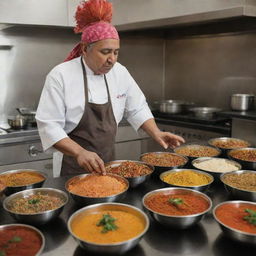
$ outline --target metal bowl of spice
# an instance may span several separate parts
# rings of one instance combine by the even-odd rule
[[[219,181],[220,177],[223,173],[227,173],[233,171],[241,170],[241,166],[238,162],[231,160],[223,158],[213,157],[199,157],[201,158],[194,159],[191,164],[195,168],[206,172],[210,174],[214,177],[216,181]]]
[[[143,206],[154,220],[165,226],[180,229],[186,229],[199,222],[207,212],[209,212],[212,206],[212,202],[210,198],[205,194],[201,192],[195,190],[184,188],[163,188],[161,189],[154,190],[144,195],[142,200]]]
[[[155,172],[154,173],[159,175],[160,174],[165,171],[176,168],[181,168],[185,166],[188,162],[189,161],[187,157],[175,153],[169,152],[147,152],[149,153],[145,153],[140,156],[140,160],[150,165],[154,166],[155,170]]]
[[[166,185],[164,186],[181,187],[188,188],[203,192],[204,191],[206,191],[214,180],[213,176],[205,172],[192,169],[174,169],[162,173],[160,176],[161,181]]]
[[[41,171],[29,169],[20,169],[16,170],[12,170],[4,172],[0,174],[0,182],[4,184],[6,186],[5,193],[7,196],[20,191],[28,189],[38,188],[42,187],[43,184],[47,178],[47,174]]]
[[[242,166],[243,169],[256,170],[256,148],[251,148],[247,147],[247,148],[234,149],[229,151],[228,153],[228,157],[233,160],[239,162]]]
[[[12,217],[21,222],[29,224],[38,225],[42,225],[47,223],[51,221],[57,217],[62,211],[64,207],[68,201],[68,195],[63,191],[57,189],[49,188],[35,188],[37,189],[32,189],[18,192],[9,196],[5,199],[3,203],[3,207]]]
[[[124,253],[136,246],[147,231],[149,227],[149,220],[146,214],[136,207],[130,205],[117,203],[103,203],[99,204],[96,204],[85,207],[75,212],[68,220],[68,229],[70,233],[82,248],[97,253],[104,253],[119,254]]]
[[[256,203],[251,202],[247,201],[227,201],[217,205],[213,210],[213,215],[215,219],[218,223],[224,234],[225,235],[233,240],[245,243],[249,243],[255,245],[256,245]]]
[[[140,161],[116,160],[117,161],[112,161],[105,164],[106,169],[107,173],[110,173],[114,174],[119,175],[125,178],[129,181],[129,186],[133,188],[143,183],[150,178],[150,177],[154,170],[154,167],[150,165]]]
[[[70,193],[71,196],[77,204],[83,205],[99,203],[118,201],[125,197],[127,191],[129,187],[129,183],[127,179],[118,175],[112,174],[103,175],[95,174],[81,174],[83,175],[78,175],[71,178],[66,182],[65,186],[66,190]]]
[[[43,234],[38,229],[34,227],[29,225],[19,224],[8,224],[0,226],[0,255],[6,256],[8,255],[31,256],[37,256],[41,255],[45,246],[45,239]]]
[[[2,199],[3,198],[6,187],[0,180],[0,203]]]
[[[229,192],[234,199],[239,199],[243,200],[254,201],[256,202],[256,173],[255,171],[243,170],[238,170],[240,171],[235,171],[227,173],[221,175],[220,179],[223,183],[228,192]]]

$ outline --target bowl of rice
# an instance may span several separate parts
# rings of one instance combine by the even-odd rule
[[[219,180],[221,175],[221,174],[233,171],[241,170],[242,167],[241,166],[238,162],[231,160],[223,158],[209,157],[199,157],[201,158],[194,159],[192,162],[192,166],[197,169],[204,171],[205,171],[210,174],[217,180]]]

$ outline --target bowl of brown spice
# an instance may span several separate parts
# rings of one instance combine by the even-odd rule
[[[82,174],[73,177],[68,180],[65,185],[65,188],[76,202],[81,205],[85,205],[98,203],[119,201],[124,198],[129,187],[129,183],[127,179],[118,175],[112,174],[103,175],[95,174]]]
[[[0,174],[0,182],[2,183],[6,186],[5,193],[7,196],[20,191],[28,189],[38,188],[42,187],[43,184],[47,178],[47,174],[41,171],[30,169],[20,169],[16,170],[12,170],[4,172]]]
[[[255,171],[245,170],[238,170],[240,171],[235,171],[227,173],[221,175],[220,179],[223,183],[226,189],[234,199],[238,199],[250,201],[255,201],[256,203],[256,173]]]
[[[106,169],[107,173],[111,173],[114,174],[119,175],[125,178],[129,181],[129,186],[133,188],[143,183],[150,178],[150,177],[154,170],[154,167],[150,165],[143,162],[138,161],[124,160],[115,160],[117,161],[112,161],[105,164]]]

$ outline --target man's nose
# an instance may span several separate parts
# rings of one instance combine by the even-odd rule
[[[114,63],[116,61],[116,57],[113,53],[109,55],[107,60],[108,60],[109,63]]]

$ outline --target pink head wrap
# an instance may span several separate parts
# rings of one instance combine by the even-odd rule
[[[112,17],[112,4],[104,0],[91,0],[82,3],[78,6],[75,17],[76,17],[77,25],[74,30],[77,34],[82,32],[81,41],[77,44],[64,61],[68,61],[72,59],[80,56],[82,52],[81,47],[81,42],[85,42],[87,44],[106,39],[119,39],[118,33],[115,27],[110,24]]]

